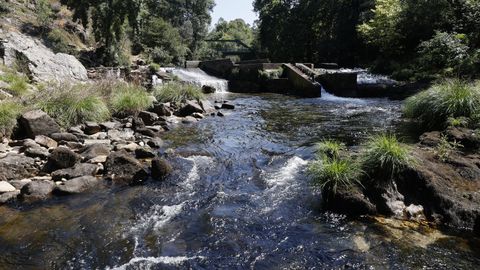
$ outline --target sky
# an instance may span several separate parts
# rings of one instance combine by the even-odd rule
[[[228,21],[239,18],[241,18],[249,24],[252,25],[257,18],[256,14],[253,10],[253,0],[216,0],[216,5],[213,12],[212,21],[212,26],[216,24],[219,18],[223,18]]]

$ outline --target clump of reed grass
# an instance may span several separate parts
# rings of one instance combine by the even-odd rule
[[[403,169],[414,164],[414,160],[409,151],[408,147],[400,142],[395,135],[387,134],[379,134],[371,137],[367,142],[365,151],[362,156],[362,163],[365,170],[369,175],[377,180],[387,183],[391,181],[395,175],[399,173]]]
[[[0,101],[0,135],[9,135],[12,131],[15,126],[16,125],[18,116],[22,113],[24,108],[22,105],[15,101],[8,101],[4,100],[6,101]]]
[[[471,83],[459,80],[447,80],[443,82],[435,85],[427,90],[419,93],[407,99],[404,108],[405,116],[414,119],[420,120],[422,124],[429,128],[441,128],[446,126],[448,118],[461,118],[459,117],[473,118],[477,115],[480,115],[480,82]]]
[[[197,86],[189,84],[184,84],[177,82],[170,82],[163,85],[156,87],[153,92],[154,95],[157,100],[164,103],[169,102],[179,103],[184,102],[188,100],[201,100],[204,96],[201,88]]]
[[[133,114],[146,109],[150,107],[153,102],[148,93],[142,87],[131,84],[124,84],[119,86],[111,93],[110,100],[110,107],[113,113],[126,115]]]

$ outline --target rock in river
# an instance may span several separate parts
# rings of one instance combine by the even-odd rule
[[[57,185],[54,191],[55,194],[62,195],[78,194],[89,190],[97,186],[100,182],[96,177],[90,176],[85,176],[81,177],[75,178]]]
[[[36,175],[39,170],[36,165],[34,159],[23,155],[11,153],[5,157],[0,159],[0,180],[12,180],[32,177]]]
[[[63,169],[52,172],[51,176],[54,181],[59,181],[63,179],[71,179],[84,176],[95,176],[98,171],[98,166],[93,164],[83,163],[79,163],[74,166],[75,167],[64,169]]]
[[[46,165],[46,170],[49,171],[54,171],[60,169],[64,169],[69,168],[73,166],[82,159],[81,158],[80,156],[69,149],[65,147],[60,147],[53,150],[48,159],[48,161]]]
[[[31,202],[39,200],[44,200],[48,198],[52,192],[55,186],[54,182],[50,181],[32,181],[24,186],[21,190],[21,195],[22,199],[28,202]]]
[[[121,151],[114,152],[109,155],[105,164],[105,175],[114,181],[114,182],[127,184],[132,185],[141,183],[148,178],[148,174],[143,165],[137,160],[129,155],[129,153],[124,150],[119,150]]]
[[[151,166],[152,178],[153,178],[157,180],[162,180],[167,176],[173,171],[172,167],[169,162],[164,159],[160,158],[155,158],[157,159],[152,160],[152,168]]]

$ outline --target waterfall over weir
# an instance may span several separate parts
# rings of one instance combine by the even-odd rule
[[[198,68],[176,68],[172,70],[172,74],[175,75],[182,81],[199,86],[200,87],[205,86],[203,85],[214,87],[217,93],[227,92],[228,88],[228,81],[226,80],[211,76],[206,73],[202,70]]]

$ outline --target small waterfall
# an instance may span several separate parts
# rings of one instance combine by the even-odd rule
[[[198,68],[176,68],[172,70],[172,74],[175,75],[182,81],[199,86],[199,87],[206,86],[210,86],[215,88],[217,93],[224,93],[228,91],[228,81],[226,80],[211,76],[206,73],[202,70]]]

